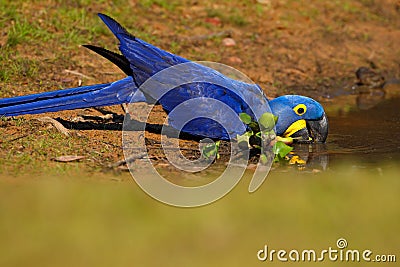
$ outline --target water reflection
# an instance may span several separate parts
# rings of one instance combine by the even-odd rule
[[[395,80],[384,83],[383,87],[376,88],[363,85],[357,85],[354,89],[354,93],[331,99],[323,104],[326,108],[330,123],[330,131],[326,145],[313,145],[311,148],[298,145],[295,146],[295,151],[307,160],[307,167],[325,170],[329,166],[333,166],[339,162],[353,163],[358,166],[362,167],[379,165],[383,162],[393,162],[400,159],[400,138],[398,138],[400,131],[400,84],[398,80]]]
[[[306,162],[304,168],[311,170],[320,170],[324,171],[328,169],[329,163],[329,156],[330,156],[328,151],[327,144],[315,143],[317,144],[295,144],[294,154],[299,156],[300,158]]]
[[[400,81],[396,80],[391,80],[382,85],[378,87],[371,87],[363,85],[354,87],[354,89],[358,94],[356,100],[356,104],[358,108],[362,110],[366,110],[370,109],[374,107],[383,101],[392,99],[400,97]]]

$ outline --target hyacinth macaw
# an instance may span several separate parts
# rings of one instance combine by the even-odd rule
[[[313,99],[297,95],[287,95],[268,100],[258,85],[235,80],[227,77],[213,69],[162,50],[131,35],[117,22],[105,14],[97,14],[118,39],[120,43],[119,48],[122,54],[118,54],[97,46],[89,45],[84,46],[105,57],[118,66],[128,77],[111,83],[92,85],[16,97],[0,99],[0,116],[16,116],[26,114],[33,114],[83,108],[113,105],[125,103],[145,102],[155,104],[161,104],[163,108],[168,114],[169,124],[173,127],[187,133],[199,136],[227,140],[232,139],[246,131],[246,127],[238,118],[238,113],[247,113],[256,121],[264,112],[271,112],[278,117],[276,124],[276,133],[281,136],[288,137],[295,137],[304,142],[325,142],[328,132],[328,123],[323,107]]]

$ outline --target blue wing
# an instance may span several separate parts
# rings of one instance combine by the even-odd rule
[[[137,38],[128,33],[118,22],[103,14],[99,14],[100,17],[118,39],[120,43],[119,48],[124,57],[128,60],[133,71],[133,77],[136,84],[145,95],[157,100],[169,115],[169,123],[174,127],[188,133],[214,138],[229,139],[245,131],[244,125],[238,118],[237,114],[243,112],[247,113],[256,119],[265,112],[271,112],[268,102],[259,86],[231,79],[211,68],[188,60],[160,49]],[[179,106],[179,112],[170,112]],[[211,101],[206,99],[214,99],[219,101]],[[196,101],[188,101],[196,98]]]
[[[205,137],[229,139],[245,132],[245,126],[238,118],[237,114],[243,112],[250,114],[255,119],[265,112],[271,112],[267,100],[259,86],[235,80],[227,77],[213,69],[162,50],[131,35],[116,21],[106,15],[98,14],[101,18],[119,40],[121,55],[104,52],[110,57],[118,58],[112,62],[117,64],[121,61],[123,72],[129,72],[128,63],[132,71],[132,76],[112,83],[94,85],[25,96],[0,100],[0,114],[8,116],[49,112],[71,109],[111,105],[132,102],[150,102],[156,100],[169,115],[169,122],[173,127],[188,133]]]
[[[175,128],[192,134],[214,138],[227,139],[236,137],[236,134],[242,134],[245,130],[244,124],[239,119],[238,114],[244,112],[250,115],[254,118],[259,118],[264,112],[271,112],[269,108],[268,102],[261,90],[256,84],[251,84],[231,79],[225,76],[213,69],[193,62],[189,62],[176,65],[158,72],[142,84],[139,89],[145,94],[158,101],[168,113],[169,123]]]

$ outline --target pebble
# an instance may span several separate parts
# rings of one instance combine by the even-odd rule
[[[229,47],[234,46],[236,45],[236,41],[234,39],[230,38],[225,38],[222,40],[222,44],[225,46]]]
[[[236,64],[238,64],[242,63],[242,61],[239,57],[233,56],[232,56],[228,58],[228,62]]]
[[[258,79],[260,81],[258,82],[265,83],[273,83],[273,79],[274,80],[271,73],[266,72],[266,73],[261,74]]]

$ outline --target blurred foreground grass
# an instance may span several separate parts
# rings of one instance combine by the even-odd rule
[[[255,254],[266,244],[272,249],[310,249],[321,250],[330,247],[336,248],[336,240],[341,237],[348,239],[348,249],[370,249],[376,254],[398,254],[400,239],[397,233],[400,222],[400,182],[397,170],[383,169],[363,171],[344,166],[341,170],[316,174],[302,173],[271,173],[262,187],[253,194],[247,193],[249,175],[227,196],[213,204],[200,208],[186,209],[170,207],[153,200],[142,192],[134,182],[124,178],[122,183],[105,179],[101,182],[90,177],[41,177],[35,181],[3,177],[0,182],[0,266],[230,266],[285,265],[276,261],[260,263]],[[343,263],[326,261],[323,266],[342,266]],[[306,263],[310,266],[317,263]]]

